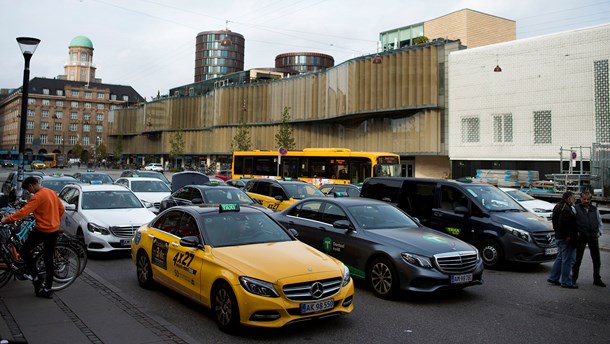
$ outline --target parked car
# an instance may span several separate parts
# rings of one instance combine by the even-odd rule
[[[358,197],[314,198],[305,199],[272,216],[287,228],[292,228],[297,231],[299,240],[334,257],[347,265],[353,277],[363,279],[378,297],[386,299],[394,298],[400,290],[423,292],[432,292],[440,290],[459,289],[482,283],[483,263],[475,247],[449,235],[424,227],[404,212],[386,202]]]
[[[60,173],[61,174],[44,175],[41,179],[41,185],[54,191],[59,194],[63,187],[70,184],[78,184],[81,182],[71,176],[66,176]]]
[[[531,213],[505,193],[492,185],[441,179],[390,177],[373,177],[365,180],[360,196],[391,202],[409,214],[419,219],[423,225],[452,235],[476,246],[479,250],[487,268],[496,268],[506,261],[524,263],[540,263],[554,260],[558,252],[551,223]]]
[[[224,181],[226,181],[232,178],[232,170],[221,170],[217,172],[214,177],[215,177]]]
[[[319,187],[320,191],[326,195],[331,196],[336,193],[340,193],[349,197],[359,197],[360,195],[361,187],[353,184],[324,184]]]
[[[120,185],[108,184],[73,184],[64,186],[59,196],[65,208],[60,225],[65,232],[79,238],[86,246],[88,251],[95,252],[106,252],[130,249],[131,242],[135,229],[152,220],[155,216],[133,192]]]
[[[318,251],[296,239],[291,232],[285,229],[259,209],[235,204],[223,204],[218,206],[186,207],[173,207],[159,214],[150,224],[141,226],[136,232],[131,247],[131,254],[136,267],[136,275],[141,286],[147,289],[157,282],[183,295],[210,308],[219,328],[227,332],[237,332],[241,325],[275,328],[294,322],[350,313],[353,309],[354,286],[347,267],[341,262]]]
[[[543,200],[537,199],[517,189],[511,188],[500,187],[500,189],[506,193],[512,198],[519,203],[529,211],[533,213],[538,216],[550,221],[552,220],[552,212],[555,204],[548,202]]]
[[[199,185],[187,185],[174,192],[162,200],[160,204],[160,211],[176,206],[191,205],[212,204],[227,203],[243,205],[250,205],[260,207],[266,211],[273,212],[270,209],[263,207],[255,200],[241,190],[233,187],[227,186]]]
[[[1,166],[5,168],[11,168],[15,167],[15,165],[12,161],[8,160],[3,160]]]
[[[226,184],[230,186],[236,187],[240,189],[242,189],[244,188],[246,184],[251,178],[236,178],[234,179],[230,179],[226,181]]]
[[[155,178],[161,180],[171,187],[171,183],[166,176],[162,173],[157,171],[135,170],[125,170],[121,172],[120,177],[138,177]]]
[[[7,197],[8,202],[12,203],[16,200],[16,196],[15,192],[17,187],[18,171],[10,172],[7,178],[4,182],[2,186],[2,191],[3,195]],[[32,171],[30,172],[24,172],[24,179],[30,176],[38,176],[42,177],[45,173],[41,171]]]
[[[305,182],[296,180],[292,181],[259,178],[249,180],[243,190],[253,198],[259,200],[262,205],[275,211],[279,211],[300,200],[308,197],[323,196],[325,195],[313,185]]]
[[[152,171],[163,172],[164,170],[163,165],[160,163],[150,163],[143,168],[148,171]]]
[[[130,177],[120,177],[115,182],[115,184],[124,186],[132,191],[141,201],[153,203],[153,206],[149,210],[156,214],[160,212],[160,206],[163,199],[171,194],[171,191],[168,185],[164,182],[158,179],[154,178]]]
[[[45,169],[48,167],[43,161],[39,160],[33,160],[31,164],[32,169]]]
[[[115,182],[112,177],[106,173],[102,172],[92,171],[94,170],[89,170],[85,172],[78,172],[71,175],[82,183],[90,184],[89,183],[111,184]]]

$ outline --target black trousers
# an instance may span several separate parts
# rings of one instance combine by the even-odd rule
[[[38,271],[36,267],[33,255],[34,248],[41,243],[43,243],[43,258],[45,265],[45,270],[46,274],[45,279],[45,289],[51,289],[53,281],[54,268],[53,263],[53,255],[56,243],[59,233],[59,231],[48,233],[33,229],[29,234],[26,240],[20,250],[19,253],[26,265],[29,274],[34,278],[38,276]]]
[[[588,244],[589,247],[590,255],[592,260],[593,266],[593,277],[594,281],[601,280],[600,271],[601,264],[600,255],[599,243],[598,238],[590,239],[581,238],[578,239],[576,255],[576,260],[573,266],[573,273],[572,280],[575,282],[579,275],[579,270],[584,254],[585,249]]]

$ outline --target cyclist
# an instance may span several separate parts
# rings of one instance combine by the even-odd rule
[[[36,177],[31,176],[25,179],[22,184],[22,188],[33,195],[31,199],[19,210],[13,214],[0,220],[2,223],[18,221],[33,212],[36,225],[27,238],[19,252],[25,263],[29,274],[33,282],[36,295],[40,297],[52,298],[52,288],[54,268],[53,265],[53,254],[59,233],[60,225],[60,220],[65,210],[55,191],[42,186]],[[46,274],[44,280],[38,273],[33,257],[33,250],[39,243],[43,243],[43,256]]]

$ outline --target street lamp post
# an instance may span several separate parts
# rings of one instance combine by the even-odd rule
[[[29,37],[18,37],[16,39],[19,45],[25,60],[25,66],[23,76],[22,96],[20,121],[19,142],[18,175],[16,189],[16,196],[18,200],[22,195],[23,191],[21,186],[24,179],[25,166],[24,165],[25,144],[26,136],[27,113],[29,90],[29,81],[30,69],[29,71],[30,60],[37,47],[40,42],[40,39]]]

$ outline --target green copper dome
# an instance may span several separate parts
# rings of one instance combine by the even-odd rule
[[[84,47],[88,48],[93,49],[93,45],[90,39],[84,36],[78,36],[74,38],[71,40],[69,47]]]

